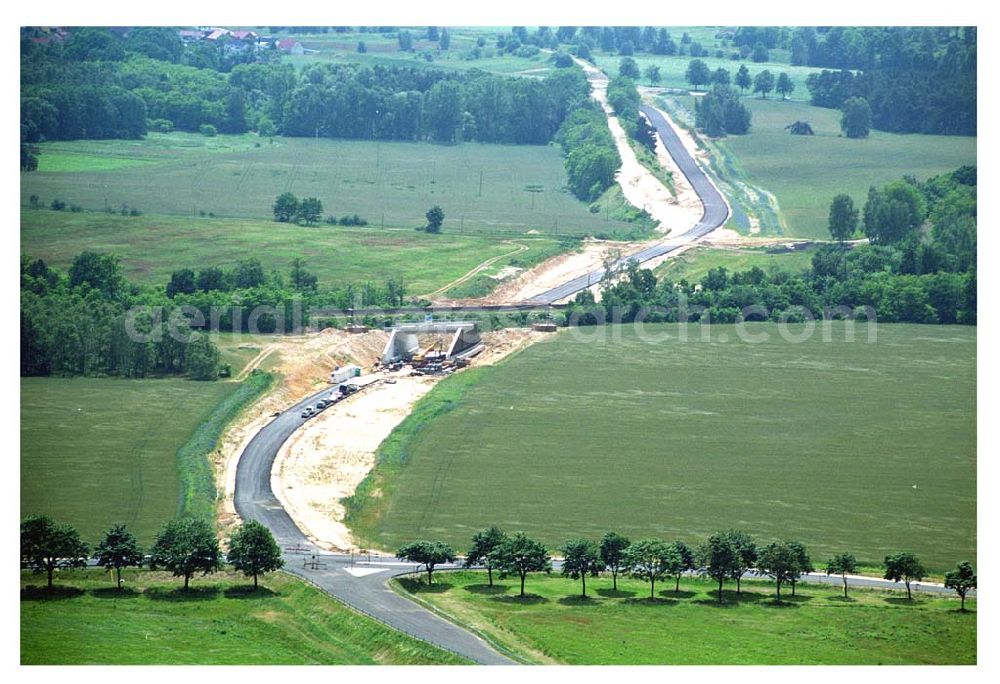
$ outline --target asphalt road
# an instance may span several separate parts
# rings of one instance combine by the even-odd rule
[[[301,577],[347,605],[391,627],[482,664],[507,665],[516,663],[494,650],[487,642],[391,590],[386,583],[392,576],[414,572],[418,567],[389,557],[334,554],[318,551],[291,519],[271,490],[270,479],[274,460],[283,443],[309,419],[301,418],[302,409],[337,388],[331,387],[308,397],[273,419],[247,445],[238,463],[234,499],[236,510],[244,520],[258,520],[269,528],[284,551],[287,571]],[[848,577],[848,586],[890,589],[903,589],[903,584],[868,577]],[[802,582],[816,582],[841,585],[841,577],[814,573],[803,578]],[[938,584],[916,583],[913,590],[918,593],[952,593]],[[559,572],[561,565],[557,559],[553,564],[555,571]],[[443,564],[441,570],[456,567]]]
[[[234,501],[237,512],[245,520],[256,519],[268,527],[285,551],[286,570],[301,577],[346,604],[396,629],[482,664],[516,664],[480,638],[389,589],[386,581],[393,576],[414,571],[416,567],[387,558],[318,553],[281,505],[271,490],[270,479],[274,460],[282,444],[308,420],[300,416],[302,409],[338,388],[332,387],[308,397],[275,418],[252,439],[242,454],[237,468]],[[730,213],[726,202],[688,153],[672,128],[657,110],[643,106],[642,110],[656,127],[665,145],[704,203],[704,215],[695,226],[683,234],[656,244],[624,260],[640,263],[668,253],[705,235],[724,223]],[[536,297],[537,302],[550,303],[571,295],[599,281],[603,274],[603,269],[563,284]],[[849,577],[849,586],[901,589],[903,585],[874,578]],[[842,583],[839,576],[830,577],[816,573],[803,578],[803,582]],[[939,585],[917,583],[917,593],[951,593]]]
[[[285,552],[286,570],[303,578],[344,603],[396,629],[482,664],[498,665],[515,663],[494,650],[482,639],[427,610],[391,590],[385,583],[391,576],[412,571],[415,566],[388,559],[373,559],[331,554],[317,555],[313,564],[314,547],[286,512],[271,490],[270,479],[274,460],[283,443],[308,420],[300,416],[302,409],[336,388],[332,387],[305,399],[273,419],[247,445],[238,463],[234,499],[236,510],[243,520],[257,520],[269,528]]]
[[[686,232],[650,246],[617,262],[615,268],[622,268],[631,263],[642,263],[669,253],[702,237],[724,224],[729,215],[729,207],[718,190],[688,152],[672,127],[657,109],[644,105],[640,109],[649,119],[657,131],[664,145],[703,203],[703,214],[698,223]],[[532,301],[543,303],[552,303],[570,296],[599,282],[606,272],[602,268],[576,278],[535,296]]]

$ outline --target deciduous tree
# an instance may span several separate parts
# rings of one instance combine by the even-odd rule
[[[711,79],[711,71],[704,61],[700,59],[694,59],[689,62],[685,75],[686,80],[694,86],[696,91],[699,85],[708,83]]]
[[[496,566],[491,554],[494,550],[506,537],[505,533],[497,527],[490,527],[475,534],[472,539],[472,544],[465,557],[464,567],[482,566],[487,569],[489,586],[493,585],[492,573]]]
[[[695,556],[693,551],[687,544],[682,541],[676,541],[671,543],[681,563],[667,570],[669,574],[674,575],[675,581],[675,592],[679,592],[679,583],[680,577],[684,572],[695,569]]]
[[[567,541],[560,549],[564,557],[561,573],[573,579],[582,579],[582,596],[586,598],[586,579],[588,575],[596,577],[604,567],[597,544],[592,541],[578,538]]]
[[[859,213],[855,207],[851,196],[844,194],[839,194],[833,198],[830,209],[828,229],[834,239],[841,243],[853,235],[858,225]]]
[[[297,220],[307,224],[313,224],[317,223],[321,220],[323,213],[323,206],[321,201],[315,197],[308,197],[301,200],[298,205],[295,216]]]
[[[284,565],[280,549],[270,530],[258,521],[248,520],[234,531],[229,540],[228,562],[237,570],[243,572],[245,576],[252,576],[255,590],[258,586],[258,576],[281,569]]]
[[[299,202],[295,195],[290,192],[284,192],[277,197],[273,206],[273,210],[274,220],[278,222],[290,222],[294,220],[298,213]]]
[[[974,570],[971,564],[967,561],[962,561],[957,564],[956,570],[945,573],[945,579],[944,586],[955,590],[959,595],[961,599],[961,610],[965,612],[965,604],[966,596],[969,591],[977,588],[977,578]]]
[[[644,539],[632,543],[625,551],[625,560],[630,576],[650,582],[650,599],[655,598],[655,583],[680,563],[679,557],[676,550],[672,545],[657,539]]]
[[[718,582],[718,599],[721,604],[723,600],[722,589],[724,581],[731,578],[742,563],[739,552],[734,546],[728,534],[724,532],[719,532],[710,536],[700,547],[698,563],[700,573]]]
[[[767,99],[767,93],[771,92],[774,89],[775,81],[773,74],[768,70],[763,70],[754,77],[753,86],[753,91],[756,93],[760,93],[763,99]]]
[[[903,581],[906,587],[908,599],[912,599],[911,590],[911,582],[923,580],[926,571],[916,556],[910,552],[902,552],[894,554],[887,555],[884,560],[885,573],[883,578],[896,582]]]
[[[639,67],[636,61],[631,57],[624,57],[620,60],[619,69],[619,75],[627,77],[633,80],[637,80],[641,76]]]
[[[656,65],[649,65],[644,72],[647,80],[651,86],[657,85],[661,79],[660,67]]]
[[[625,554],[626,550],[630,544],[630,540],[626,537],[615,532],[608,532],[602,539],[600,543],[600,551],[601,559],[608,570],[612,573],[613,583],[613,589],[617,592],[617,577],[620,572],[627,569]]]
[[[735,579],[737,583],[737,593],[741,592],[741,579],[743,574],[755,566],[757,561],[758,549],[755,541],[749,534],[741,530],[731,530],[727,533],[733,546],[736,550],[738,554],[738,562],[734,567],[732,579]]]
[[[793,574],[790,580],[792,591],[792,596],[795,596],[796,585],[802,574],[813,573],[815,569],[805,546],[801,541],[788,541],[788,546],[791,548],[795,555],[797,563],[797,572]]]
[[[122,567],[141,567],[145,559],[135,537],[124,524],[117,524],[110,529],[95,550],[95,556],[99,564],[109,571],[114,570],[116,574],[116,586],[120,589],[122,585],[121,574]]]
[[[168,522],[158,534],[150,551],[151,555],[149,563],[150,569],[164,568],[173,574],[184,578],[184,590],[188,589],[190,580],[197,571],[205,575],[222,569],[222,555],[214,532],[209,524],[203,520],[191,518],[181,518]]]
[[[740,66],[736,74],[734,83],[740,88],[742,95],[752,86],[752,79],[749,70],[745,64]]]
[[[788,74],[785,71],[779,74],[775,88],[776,91],[782,95],[782,97],[786,97],[794,91],[795,86]]]
[[[505,575],[517,575],[520,579],[520,596],[524,596],[525,579],[528,573],[535,572],[551,572],[551,563],[549,555],[544,545],[527,537],[523,532],[518,532],[500,542],[490,555],[495,566]]]
[[[396,553],[396,558],[425,566],[429,584],[432,584],[432,574],[435,567],[440,564],[455,561],[455,555],[451,547],[445,543],[437,541],[417,540],[401,546]]]
[[[445,216],[444,212],[440,206],[434,205],[425,215],[427,220],[427,224],[425,228],[426,232],[431,233],[440,233]]]
[[[47,516],[32,515],[24,519],[20,527],[20,555],[21,565],[34,571],[47,573],[47,587],[52,588],[54,571],[59,568],[85,567],[89,553],[89,548],[80,538],[79,534],[71,525],[55,522]]]
[[[761,551],[757,566],[760,571],[775,579],[777,595],[776,602],[781,603],[780,591],[782,583],[792,581],[799,571],[798,558],[795,550],[786,542],[771,542]]]
[[[844,593],[844,597],[848,598],[848,583],[846,577],[847,573],[853,573],[857,572],[857,561],[854,555],[848,552],[844,552],[834,556],[827,562],[826,575],[836,574],[840,574],[842,578]]]
[[[862,97],[852,97],[845,100],[842,105],[841,130],[848,138],[868,138],[872,122],[872,110],[867,100]]]

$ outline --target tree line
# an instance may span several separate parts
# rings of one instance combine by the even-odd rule
[[[840,317],[869,307],[881,322],[895,322],[975,324],[977,319],[976,236],[976,168],[963,167],[952,173],[936,176],[921,183],[911,177],[871,189],[863,211],[856,210],[849,195],[838,196],[831,205],[830,232],[841,243],[820,246],[814,253],[810,269],[796,274],[781,270],[766,273],[760,266],[732,273],[723,267],[712,268],[699,282],[659,280],[652,272],[631,263],[616,282],[610,277],[604,281],[600,305],[589,291],[580,292],[564,313],[569,324],[590,325],[610,320],[629,322],[641,318],[649,322],[704,321],[730,323],[742,320],[803,320],[806,314],[818,318],[828,315]],[[849,247],[844,243],[862,226],[871,243]]]
[[[313,64],[297,74],[293,66],[281,63],[266,51],[247,51],[252,56],[224,70],[221,65],[183,58],[192,46],[183,46],[179,58],[173,47],[125,50],[122,39],[104,29],[74,30],[64,46],[56,42],[41,44],[27,38],[22,40],[21,99],[22,142],[28,144],[44,140],[91,138],[142,137],[148,129],[198,131],[207,126],[224,133],[242,133],[251,129],[263,136],[276,135],[388,140],[474,141],[522,144],[547,144],[568,114],[590,95],[586,80],[577,68],[558,69],[544,79],[509,78],[477,71],[459,73],[401,65]]]
[[[694,548],[680,540],[671,542],[653,538],[633,541],[617,532],[609,532],[599,541],[577,538],[569,539],[557,549],[562,556],[561,575],[581,580],[581,596],[586,597],[586,579],[605,572],[611,575],[614,591],[620,575],[649,582],[651,600],[655,598],[656,582],[673,579],[678,593],[681,575],[695,572],[718,583],[717,600],[722,604],[724,583],[735,580],[737,593],[741,593],[741,580],[747,576],[767,576],[776,582],[776,602],[781,603],[781,587],[788,584],[794,597],[796,585],[803,575],[816,572],[805,545],[797,540],[780,540],[761,545],[744,530],[717,531]],[[476,532],[462,562],[463,567],[486,569],[490,587],[496,570],[501,577],[517,577],[520,582],[520,596],[524,597],[526,580],[531,573],[552,572],[552,557],[545,545],[521,532],[508,534],[495,526]],[[397,558],[423,566],[431,585],[435,566],[455,562],[458,558],[452,547],[440,541],[416,540],[402,545],[396,552]],[[910,583],[921,580],[928,574],[919,560],[911,551],[886,555],[883,562],[884,579],[905,583],[908,598],[912,598]],[[964,561],[946,575],[945,587],[954,588],[961,598],[964,611],[966,593],[976,587],[977,579],[970,563]],[[825,566],[826,575],[841,575],[845,599],[848,595],[847,575],[858,572],[859,567],[854,554],[843,552],[830,557]]]
[[[280,549],[269,529],[257,521],[249,520],[237,527],[228,538],[227,552],[223,553],[214,529],[206,520],[188,517],[171,520],[161,528],[147,554],[125,524],[114,524],[93,549],[82,540],[77,530],[68,524],[59,523],[44,515],[32,515],[22,520],[20,528],[20,560],[22,568],[47,575],[47,587],[52,590],[55,570],[86,567],[92,559],[100,566],[115,574],[118,590],[123,589],[121,570],[146,566],[151,570],[163,569],[182,579],[185,592],[195,574],[207,575],[223,569],[225,562],[254,580],[252,585],[257,589],[260,576],[281,569],[284,565]]]
[[[218,349],[206,335],[191,330],[186,320],[173,305],[156,314],[150,311],[129,311],[135,305],[149,303],[138,288],[126,282],[122,274],[120,260],[113,255],[85,252],[75,258],[67,275],[57,272],[40,259],[21,258],[21,284],[20,371],[22,376],[67,375],[137,377],[183,375],[200,381],[218,378],[220,363]]]
[[[606,116],[596,103],[586,101],[568,115],[554,138],[562,148],[569,189],[579,200],[591,202],[597,199],[614,184],[615,175],[621,164],[621,158],[609,129]]]
[[[20,290],[20,372],[22,376],[115,376],[132,378],[178,376],[210,381],[227,372],[218,349],[206,332],[293,332],[303,329],[312,308],[346,309],[357,306],[401,306],[409,293],[402,278],[393,277],[382,283],[372,281],[337,283],[323,288],[302,258],[293,258],[286,273],[267,271],[257,258],[245,258],[231,265],[207,265],[197,271],[186,268],[174,270],[165,285],[141,286],[126,281],[119,256],[88,251],[76,256],[65,274],[47,265],[44,260],[21,257]],[[431,219],[439,219],[438,212],[429,212],[428,227],[437,231]]]

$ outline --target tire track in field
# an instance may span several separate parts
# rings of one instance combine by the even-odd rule
[[[499,260],[529,250],[528,246],[512,241],[502,241],[506,244],[512,244],[517,245],[517,249],[511,251],[491,258],[478,265],[461,277],[428,294],[420,295],[421,298],[430,299],[442,294],[448,290],[465,282],[492,265]]]
[[[246,379],[252,371],[259,367],[269,355],[278,349],[278,345],[274,344],[267,346],[250,361],[247,364],[234,379],[235,382],[240,382]]]

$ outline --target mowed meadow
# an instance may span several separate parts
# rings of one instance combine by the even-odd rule
[[[464,659],[390,628],[343,605],[306,582],[283,572],[264,576],[257,592],[246,577],[233,571],[194,577],[188,593],[179,588],[180,581],[166,572],[126,570],[123,574],[125,591],[117,591],[109,574],[100,569],[60,571],[54,593],[39,588],[45,577],[22,572],[20,614],[20,659],[22,664],[75,665],[218,665],[385,664],[389,665],[462,664]]]
[[[867,139],[841,138],[839,110],[816,107],[803,103],[746,96],[743,101],[752,112],[752,125],[748,135],[732,135],[714,142],[754,186],[772,193],[776,197],[788,236],[827,239],[830,203],[836,194],[849,194],[859,210],[864,206],[869,188],[911,175],[922,181],[939,174],[949,173],[964,165],[975,165],[977,161],[977,141],[976,137],[889,133],[873,130]],[[814,136],[793,136],[785,127],[798,120],[807,121],[814,130]],[[694,101],[691,96],[669,98],[683,104],[693,114]]]
[[[388,472],[381,497],[368,498],[354,516],[356,533],[389,549],[414,538],[442,539],[463,550],[476,530],[492,525],[525,532],[553,547],[576,535],[595,539],[612,529],[634,538],[651,536],[697,543],[718,529],[741,527],[762,540],[800,538],[820,563],[836,552],[851,551],[865,565],[879,565],[886,553],[911,549],[936,573],[976,554],[976,330],[964,327],[879,324],[875,343],[868,341],[866,325],[859,324],[854,342],[845,341],[845,323],[833,322],[827,342],[820,327],[803,343],[786,342],[775,323],[751,323],[744,329],[756,342],[741,341],[734,326],[688,326],[686,341],[679,325],[617,326],[568,330],[481,374],[458,398],[450,397],[431,422],[399,426],[410,437],[392,448],[405,455],[406,466]],[[422,401],[425,405],[450,386],[467,382],[458,377],[446,380]],[[418,408],[411,421],[435,414]]]
[[[123,204],[147,214],[215,217],[271,220],[274,198],[287,190],[300,197],[316,196],[323,202],[325,216],[361,215],[373,227],[417,228],[427,224],[424,214],[431,206],[440,205],[446,214],[442,232],[449,234],[525,235],[531,231],[551,235],[582,235],[631,229],[631,225],[591,211],[564,189],[567,179],[557,146],[501,145],[467,143],[455,145],[300,138],[258,138],[253,135],[208,137],[181,133],[150,133],[144,140],[66,141],[40,144],[39,170],[22,177],[21,200],[25,206],[33,194],[46,206],[56,198],[89,210],[120,209]],[[320,230],[337,229],[321,224]]]
[[[615,591],[610,576],[587,579],[587,598],[580,597],[580,582],[558,576],[530,575],[524,599],[519,598],[517,577],[487,583],[485,572],[440,572],[431,587],[410,576],[396,580],[403,589],[490,638],[492,642],[527,662],[581,665],[783,665],[974,664],[976,660],[976,601],[966,603],[971,612],[960,613],[957,599],[918,596],[911,602],[897,592],[853,589],[845,601],[839,586],[799,584],[794,598],[784,589],[780,606],[775,603],[773,582],[746,581],[738,595],[734,587],[723,592],[726,603],[718,605],[713,581],[685,577],[677,593],[672,579],[656,584],[654,600],[649,598],[649,583],[620,577]]]
[[[20,515],[43,514],[76,527],[86,543],[96,543],[113,523],[125,522],[143,544],[150,544],[162,524],[177,514],[181,499],[178,452],[222,400],[235,391],[239,385],[229,382],[206,383],[175,379],[129,380],[114,378],[65,378],[21,377],[20,458]]]
[[[256,219],[195,218],[174,216],[123,216],[87,212],[69,213],[40,209],[21,212],[21,249],[33,258],[42,258],[53,267],[67,270],[75,257],[85,249],[120,255],[125,276],[138,284],[165,285],[172,271],[186,267],[197,271],[208,266],[230,268],[241,259],[257,257],[268,272],[273,269],[287,275],[293,258],[303,257],[309,270],[317,275],[321,287],[368,281],[382,283],[391,278],[402,278],[409,295],[421,295],[445,286],[486,260],[509,255],[496,263],[497,267],[529,264],[573,247],[560,241],[538,236],[498,238],[475,235],[433,235],[418,231],[295,225]]]

